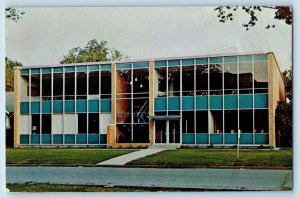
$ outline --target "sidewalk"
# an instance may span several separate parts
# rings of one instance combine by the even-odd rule
[[[145,157],[149,155],[155,154],[165,150],[166,149],[141,149],[141,150],[127,154],[116,157],[102,162],[95,164],[97,165],[117,166],[124,165],[127,163],[140,158]]]

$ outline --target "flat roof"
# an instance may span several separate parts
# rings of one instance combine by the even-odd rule
[[[141,59],[131,59],[116,61],[112,61],[92,62],[75,63],[67,64],[61,64],[43,65],[39,65],[27,66],[15,67],[21,69],[40,68],[59,67],[71,66],[90,65],[98,65],[111,64],[116,63],[114,64],[125,63],[129,63],[142,62],[153,61],[170,60],[183,59],[202,58],[220,57],[233,56],[252,55],[260,54],[264,54],[273,53],[271,52],[254,52],[250,53],[229,53],[221,54],[201,55],[190,56],[170,57],[155,58]]]

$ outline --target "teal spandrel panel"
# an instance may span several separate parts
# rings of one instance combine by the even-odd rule
[[[134,63],[133,64],[133,68],[149,68],[149,62],[136,62]]]
[[[85,134],[77,134],[76,137],[76,143],[79,144],[87,144],[87,135]]]
[[[51,144],[51,135],[49,134],[42,134],[42,144]]]
[[[238,140],[238,134],[234,133],[236,134],[233,134],[225,133],[225,144],[237,144]]]
[[[71,113],[75,112],[75,101],[73,100],[66,100],[65,103],[65,112],[67,113]]]
[[[87,112],[87,100],[81,99],[82,100],[77,100],[76,105],[76,111],[79,112]]]
[[[241,133],[240,140],[240,144],[253,144],[253,134],[251,133]]]
[[[208,64],[208,58],[200,58],[196,59],[196,64],[200,64],[198,65],[203,64],[205,65]]]
[[[47,74],[51,73],[51,68],[42,68],[42,74]]]
[[[21,102],[20,105],[20,112],[22,115],[27,114],[29,114],[29,102]]]
[[[51,101],[43,101],[42,104],[42,113],[51,113]]]
[[[65,72],[75,72],[75,66],[68,66],[66,67],[65,68]]]
[[[54,73],[62,73],[63,71],[63,67],[54,67],[53,70]]]
[[[99,112],[99,100],[89,100],[89,112]]]
[[[220,57],[213,57],[211,58],[210,59],[210,64],[218,64],[222,63],[222,58]]]
[[[91,71],[98,71],[99,69],[99,65],[90,65],[89,67],[88,65],[88,70]]]
[[[239,62],[249,62],[250,61],[251,63],[252,59],[252,55],[243,55],[239,56]]]
[[[155,67],[163,67],[167,66],[167,61],[163,60],[159,61],[155,61]]]
[[[88,137],[88,144],[99,144],[99,134],[89,134]]]
[[[75,144],[75,135],[71,134],[67,134],[63,136],[65,137],[64,138],[65,144]]]
[[[255,104],[255,108],[268,108],[268,94],[255,94],[254,96]]]
[[[164,97],[156,97],[158,98],[154,98],[155,107],[155,111],[162,111],[166,110],[166,98]]]
[[[210,134],[210,144],[222,144],[223,143],[222,138],[223,140],[223,135],[221,134]]]
[[[183,66],[187,66],[194,65],[194,59],[184,59],[183,61],[182,59],[182,64]]]
[[[53,101],[53,112],[56,113],[62,113],[63,111],[63,101],[57,100],[55,101]]]
[[[40,112],[40,102],[31,102],[31,114],[39,114]]]
[[[29,69],[21,69],[20,71],[21,75],[28,75],[29,73]]]
[[[194,134],[192,133],[183,133],[182,136],[182,143],[185,144],[194,144]]]
[[[224,57],[224,62],[226,63],[233,62],[233,63],[237,62],[237,56],[228,56]]]
[[[268,54],[257,54],[253,55],[254,62],[255,61],[267,61],[268,59]]]
[[[101,99],[101,112],[107,112],[107,113],[111,112],[111,99]]]
[[[25,145],[29,144],[29,135],[20,135],[20,144],[24,144]]]
[[[182,109],[185,110],[194,110],[194,97],[192,96],[183,96],[182,99],[183,100],[182,103]]]
[[[53,144],[63,144],[63,135],[59,134],[53,134]]]
[[[31,69],[31,74],[40,74],[40,69]]]
[[[253,98],[252,94],[240,94],[239,97],[239,108],[242,109],[252,109],[253,105]]]
[[[224,108],[227,109],[237,109],[238,107],[238,96],[236,95],[225,95],[224,98]]]
[[[196,144],[208,144],[208,134],[206,133],[196,133]]]
[[[176,97],[168,97],[168,110],[180,110],[180,97],[174,96]]]
[[[77,72],[86,72],[87,70],[87,66],[77,66],[76,68]]]
[[[169,60],[168,62],[168,66],[180,66],[180,60]]]
[[[221,95],[218,95],[214,96],[210,96],[210,109],[222,109],[222,97]]]
[[[207,110],[208,108],[208,96],[196,96],[196,109],[199,110]]]
[[[30,141],[31,139],[31,144],[40,144],[40,135],[34,134],[33,134],[29,137],[31,138]]]
[[[262,134],[256,133],[255,136],[255,144],[269,144],[269,134],[267,133],[260,133]]]
[[[111,65],[109,64],[103,64],[105,65],[101,65],[101,70],[111,70]]]
[[[127,69],[131,69],[131,63],[121,63],[117,64],[116,69],[117,67],[117,70]]]

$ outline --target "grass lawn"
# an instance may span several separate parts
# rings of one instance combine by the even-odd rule
[[[234,149],[181,149],[175,150],[169,150],[130,162],[128,164],[135,165],[152,165],[191,166],[189,165],[196,166],[258,166],[262,167],[266,166],[271,167],[279,167],[292,168],[292,149],[282,150],[266,150],[248,149],[240,150],[239,162],[236,161],[236,150]]]
[[[6,164],[8,165],[12,164],[25,165],[29,164],[48,165],[93,165],[99,162],[115,157],[135,151],[137,150],[132,149],[82,149],[78,148],[74,149],[66,148],[21,148],[17,149],[6,149]]]
[[[30,184],[26,183],[28,184],[7,184],[7,186],[6,186],[10,191],[11,192],[145,192],[150,191],[144,188],[124,187],[113,187],[93,186],[75,185],[71,185],[51,184]]]

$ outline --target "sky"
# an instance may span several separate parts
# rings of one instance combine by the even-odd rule
[[[241,25],[249,20],[249,16],[242,13],[236,13],[233,21],[219,23],[214,7],[195,7],[109,7],[53,8],[21,8],[26,13],[18,23],[6,20],[6,32],[5,36],[6,46],[6,56],[11,59],[20,62],[24,65],[45,65],[58,64],[71,48],[78,47],[84,47],[90,39],[104,40],[108,42],[109,47],[114,48],[133,59],[142,59],[168,57],[176,57],[200,55],[233,54],[260,52],[274,52],[282,70],[290,68],[292,64],[292,26],[286,24],[282,21],[273,20],[274,10],[266,9],[258,15],[259,21],[256,26],[247,31]],[[265,29],[265,25],[276,23],[276,29]]]

